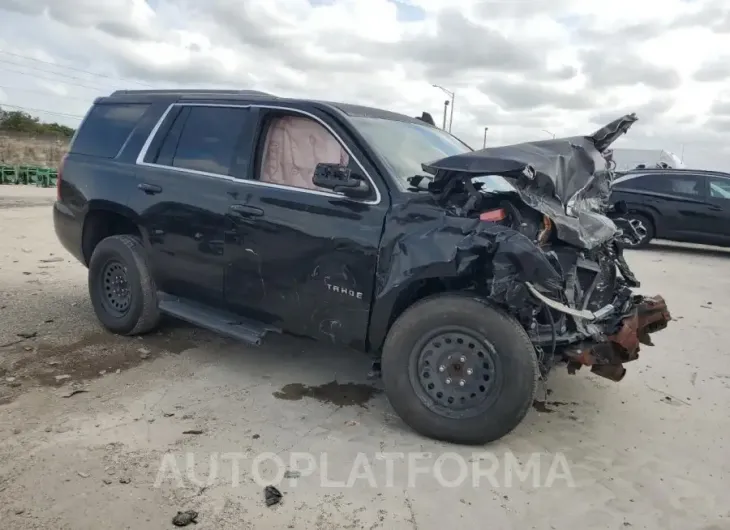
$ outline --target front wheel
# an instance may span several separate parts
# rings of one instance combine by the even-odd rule
[[[405,311],[393,325],[385,341],[382,357],[382,374],[386,395],[399,416],[414,430],[430,438],[461,444],[484,444],[505,436],[521,422],[531,406],[539,375],[535,350],[522,326],[507,314],[481,300],[457,294],[441,294],[421,300]]]

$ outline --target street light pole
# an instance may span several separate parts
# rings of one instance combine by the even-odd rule
[[[449,122],[449,127],[448,132],[451,133],[452,126],[453,122],[454,102],[455,98],[455,93],[452,92],[451,97],[451,108]]]
[[[447,113],[449,104],[449,100],[445,100],[444,103],[443,123],[442,129],[446,131],[446,127]]]
[[[445,93],[450,96],[451,100],[451,111],[450,115],[448,132],[451,132],[451,127],[452,127],[454,107],[455,93],[437,84],[433,84],[432,86],[441,90]],[[444,122],[444,130],[446,130],[446,126]]]
[[[556,135],[550,131],[549,131],[545,129],[542,130],[542,131],[547,133],[551,135],[552,135],[553,139],[557,138],[556,137]]]
[[[483,148],[486,148],[486,141],[487,137],[488,127],[484,127],[484,137]]]

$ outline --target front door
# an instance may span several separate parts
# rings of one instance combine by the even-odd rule
[[[141,157],[137,171],[137,191],[133,205],[139,214],[158,288],[163,291],[216,306],[224,306],[223,280],[226,263],[224,239],[231,224],[228,214],[236,164],[236,155],[240,132],[249,114],[249,109],[201,105],[176,105],[172,106],[164,118],[162,125]]]
[[[712,223],[709,228],[716,239],[718,244],[726,244],[730,242],[730,178],[726,177],[718,177],[708,176],[709,192],[709,207],[716,217],[716,222]]]
[[[238,240],[225,247],[229,262],[225,280],[225,294],[228,303],[235,309],[294,333],[364,349],[374,286],[379,246],[388,204],[387,195],[380,192],[369,175],[374,173],[358,161],[359,150],[340,139],[346,134],[324,115],[309,114],[293,108],[260,108],[254,139],[254,155],[248,180],[239,182],[233,205]],[[316,187],[311,183],[314,167],[319,162],[340,163],[369,178],[373,193],[366,199],[352,199]]]

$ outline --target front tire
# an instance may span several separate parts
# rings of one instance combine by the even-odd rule
[[[415,431],[430,438],[460,444],[484,444],[505,436],[523,420],[532,403],[539,375],[535,350],[522,326],[510,316],[482,300],[458,294],[441,294],[418,301],[401,315],[393,325],[385,341],[382,358],[382,374],[386,395],[399,416]]]
[[[160,318],[155,282],[150,272],[143,245],[139,238],[129,235],[116,235],[104,239],[95,248],[89,263],[88,284],[91,301],[96,315],[103,326],[114,333],[124,335],[134,335],[149,332],[158,325]]]

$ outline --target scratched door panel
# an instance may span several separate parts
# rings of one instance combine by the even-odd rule
[[[237,310],[295,333],[360,348],[364,345],[385,208],[381,205],[371,205],[290,189],[256,186],[255,192],[243,194],[242,203],[264,211],[263,215],[237,218],[237,239],[226,247],[230,259],[225,279],[227,301]],[[252,186],[241,182],[240,187]]]

